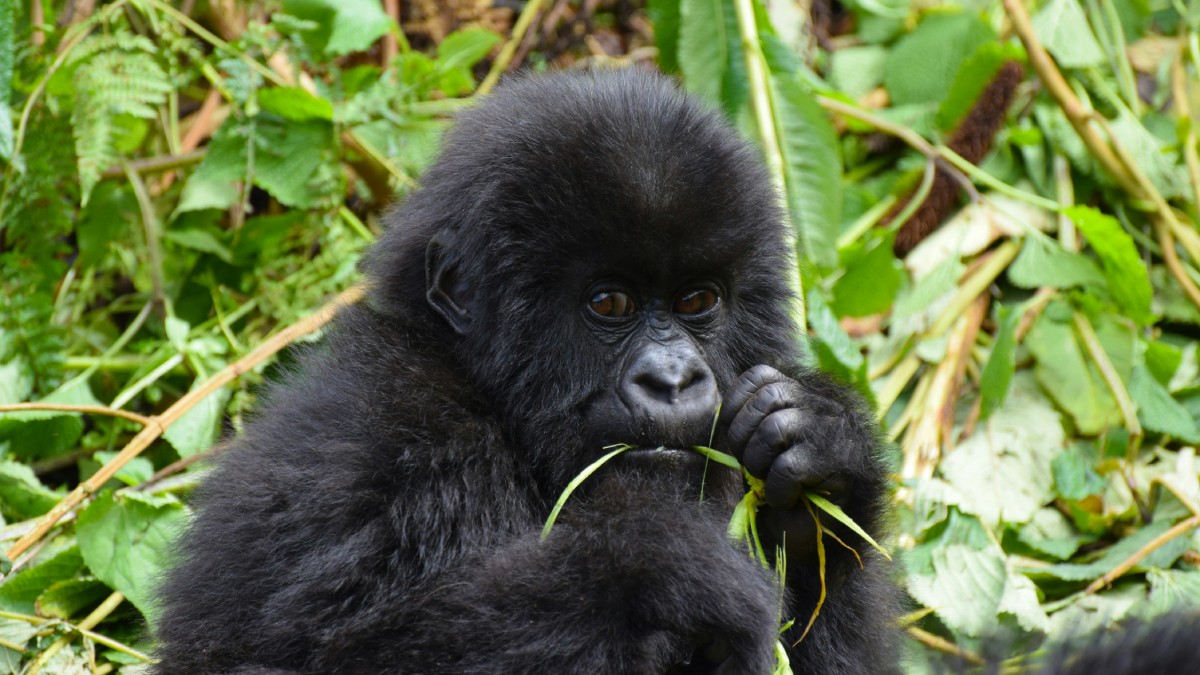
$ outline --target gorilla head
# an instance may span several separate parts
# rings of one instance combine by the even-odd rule
[[[695,105],[662,76],[630,70],[583,76],[576,74],[529,78],[506,87],[460,118],[424,184],[393,217],[394,225],[374,251],[370,263],[380,301],[406,313],[434,313],[458,359],[494,403],[510,434],[529,451],[542,483],[555,489],[613,442],[675,449],[708,442],[721,393],[743,369],[791,356],[792,327],[787,316],[783,219],[760,163],[716,113]]]
[[[774,661],[781,618],[807,617],[825,596],[819,619],[802,643],[796,627],[782,637],[798,672],[876,673],[893,667],[893,590],[875,554],[827,550],[822,568],[814,552],[815,524],[800,496],[819,489],[876,537],[887,483],[874,426],[852,393],[799,365],[791,319],[784,219],[767,176],[749,147],[715,114],[658,75],[628,71],[554,74],[512,82],[460,117],[443,150],[369,256],[370,300],[340,312],[322,347],[308,351],[288,379],[270,388],[258,413],[193,500],[198,512],[164,592],[159,674],[659,672],[684,664],[690,672],[765,673]],[[765,503],[755,522],[766,550],[787,552],[785,586],[726,537],[733,503],[745,490],[740,474],[686,450],[711,442],[763,481]],[[538,537],[555,499],[571,478],[614,442],[635,445],[568,504],[551,535]],[[827,523],[846,542],[853,534]]]

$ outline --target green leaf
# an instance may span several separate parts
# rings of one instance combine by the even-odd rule
[[[152,625],[158,616],[154,595],[158,581],[166,570],[177,538],[188,517],[184,506],[172,498],[156,497],[135,492],[99,495],[78,517],[76,531],[81,553],[90,570],[102,581],[125,595]]]
[[[1097,472],[1094,467],[1096,453],[1087,449],[1089,445],[1075,443],[1052,460],[1052,472],[1057,493],[1063,498],[1078,501],[1094,495],[1100,495],[1108,486],[1109,480]]]
[[[316,96],[301,88],[295,87],[275,87],[266,89],[260,89],[257,93],[257,100],[262,109],[293,121],[301,121],[313,119],[333,121],[333,105],[327,100]]]
[[[1087,435],[1096,435],[1108,429],[1119,427],[1123,421],[1110,390],[1097,369],[1078,341],[1072,324],[1058,321],[1050,311],[1045,311],[1035,322],[1024,342],[1036,358],[1035,373],[1039,382],[1059,406],[1070,414],[1080,432]]]
[[[9,519],[23,520],[41,515],[49,511],[64,495],[51,490],[42,484],[28,465],[10,461],[0,461],[0,514]]]
[[[1059,560],[1064,560],[1070,557],[1087,539],[1073,528],[1069,520],[1057,509],[1047,507],[1039,510],[1029,522],[1020,527],[1017,534],[1021,542],[1042,553]]]
[[[997,321],[998,327],[991,352],[980,378],[980,421],[986,420],[1006,401],[1015,371],[1015,331],[1021,315],[1002,305],[998,310]]]
[[[127,242],[132,223],[138,222],[138,208],[135,197],[129,189],[115,181],[107,181],[96,185],[88,204],[83,210],[76,228],[77,243],[79,247],[79,265],[89,267],[102,263],[112,249],[113,242]]]
[[[992,632],[999,614],[1012,614],[1021,625],[1031,630],[1046,629],[1047,617],[1039,605],[1036,588],[1022,575],[1009,571],[1003,554],[998,547],[988,547],[982,550],[960,544],[935,547],[931,554],[933,575],[913,575],[908,580],[908,589],[918,601],[931,608],[953,630],[976,638]]]
[[[1022,49],[1013,44],[1009,43],[987,42],[980,45],[969,58],[964,61],[957,72],[946,96],[941,102],[936,115],[936,121],[939,128],[944,131],[950,131],[957,127],[979,100],[981,95],[991,83],[1000,68],[1010,61],[1019,61],[1023,55]]]
[[[719,103],[730,117],[735,115],[744,97],[745,78],[741,76],[745,66],[741,57],[736,14],[731,0],[681,0],[681,13],[678,57],[686,88],[714,103]]]
[[[209,449],[220,436],[225,405],[231,394],[227,388],[221,388],[202,399],[164,432],[163,437],[174,447],[181,457],[186,457]]]
[[[1033,27],[1036,35],[1060,66],[1067,68],[1080,68],[1103,65],[1106,61],[1103,51],[1091,29],[1086,17],[1077,0],[1050,0],[1032,19]]]
[[[830,56],[830,83],[837,90],[855,99],[861,98],[882,83],[885,69],[890,53],[887,49],[879,46],[862,46],[837,49]]]
[[[215,182],[245,181],[248,171],[253,177],[254,183],[267,191],[285,205],[302,208],[313,204],[317,196],[309,186],[326,159],[326,154],[334,148],[333,125],[321,120],[287,121],[265,112],[257,116],[252,124],[231,118],[220,128],[209,145],[208,153],[193,175]],[[254,151],[251,163],[251,144]]]
[[[831,307],[838,316],[862,317],[883,312],[890,307],[904,279],[904,273],[892,250],[893,236],[889,235],[876,241],[865,253],[848,263],[845,272],[834,285]]]
[[[42,626],[15,619],[0,618],[0,638],[11,644],[27,648],[27,643],[31,640],[42,630]],[[0,672],[14,675],[22,671],[23,654],[6,646],[0,646]]]
[[[215,179],[198,172],[190,177],[184,185],[176,211],[176,215],[186,212],[208,209],[217,209],[224,210],[230,208],[237,202],[240,195],[236,184],[233,180]]]
[[[1065,447],[1065,435],[1059,414],[1035,393],[1036,386],[1019,381],[1008,399],[989,419],[942,460],[939,469],[942,475],[962,496],[959,506],[963,511],[977,516],[988,526],[1026,523],[1046,503],[1055,497],[1050,469],[1052,460]]]
[[[1042,575],[1069,581],[1090,581],[1111,571],[1148,543],[1171,527],[1172,523],[1164,518],[1151,523],[1107,549],[1099,559],[1087,564],[1071,563],[1062,563],[1046,567],[1029,570],[1030,574],[1036,576]],[[1177,558],[1190,544],[1186,537],[1177,537],[1176,541],[1182,540],[1183,548],[1172,556]],[[1141,566],[1147,566],[1145,559]],[[1164,548],[1171,546],[1169,542]]]
[[[14,33],[16,14],[16,0],[0,0],[0,160],[11,161],[14,144],[13,118],[11,108],[11,86],[13,78],[14,50]]]
[[[68,620],[81,610],[94,607],[104,600],[111,592],[105,584],[91,575],[80,578],[63,580],[53,583],[37,598],[36,607],[38,615]]]
[[[163,233],[163,239],[179,246],[201,252],[212,254],[224,262],[232,264],[234,259],[232,253],[227,246],[218,239],[218,234],[207,229],[197,228],[179,229],[170,229]]]
[[[136,486],[149,480],[154,472],[153,462],[145,457],[135,457],[123,465],[113,477],[128,486]],[[114,452],[96,451],[91,459],[80,461],[80,481],[89,478],[101,467],[114,459],[120,453]]]
[[[47,587],[59,581],[73,577],[83,569],[84,562],[78,547],[71,545],[55,553],[50,557],[7,578],[0,586],[0,609],[21,613],[31,614],[36,611],[35,604],[38,597]]]
[[[1145,174],[1164,197],[1168,199],[1179,197],[1190,196],[1186,169],[1180,164],[1178,153],[1172,149],[1165,148],[1163,142],[1146,128],[1143,123],[1127,111],[1123,111],[1110,125],[1113,134],[1122,147],[1126,149],[1134,162]]]
[[[393,30],[394,24],[377,0],[285,0],[283,6],[285,14],[312,22],[319,27],[301,34],[307,43],[330,56],[344,55],[351,52],[364,51],[382,36]]]
[[[900,40],[892,51],[885,68],[884,84],[891,96],[893,106],[940,103],[946,96],[964,60],[974,52],[980,44],[996,41],[995,32],[976,15],[966,12],[931,12],[926,15],[917,28]]]
[[[812,94],[801,86],[795,78],[772,76],[771,82],[776,94],[774,98],[777,130],[783,159],[784,184],[791,218],[806,258],[823,268],[834,268],[837,263],[837,238],[841,225],[842,183],[842,163],[838,136],[831,122]]]
[[[647,11],[654,29],[655,44],[658,50],[658,65],[663,72],[674,73],[679,71],[679,63],[678,56],[681,15],[681,0],[649,0],[647,4]]]
[[[871,391],[866,360],[859,348],[844,330],[820,293],[819,289],[813,288],[808,292],[807,309],[808,322],[815,335],[809,336],[808,346],[812,354],[816,356],[819,368],[839,380],[856,388],[870,404],[874,404],[874,393]]]
[[[481,29],[470,29],[453,33],[445,38],[438,47],[438,58],[435,64],[437,72],[442,74],[439,88],[448,95],[461,95],[474,90],[475,83],[471,68],[488,54],[500,38],[495,33]]]
[[[1090,285],[1107,288],[1105,278],[1096,263],[1084,255],[1066,250],[1055,240],[1039,234],[1031,234],[1025,238],[1021,252],[1007,271],[1009,281],[1020,288],[1037,288],[1042,287],[1065,288]]]
[[[1142,325],[1150,324],[1153,319],[1150,309],[1152,290],[1147,269],[1141,259],[1131,236],[1124,231],[1117,220],[1090,207],[1074,206],[1064,211],[1084,236],[1100,261],[1110,292],[1125,315]]]
[[[1128,385],[1128,392],[1138,407],[1138,417],[1144,427],[1149,430],[1169,435],[1189,443],[1200,443],[1200,430],[1191,413],[1173,398],[1164,386],[1157,381],[1145,367],[1135,367]]]
[[[0,441],[8,440],[11,454],[25,458],[41,458],[54,456],[72,447],[82,435],[84,426],[81,414],[43,410],[6,413],[0,413]],[[86,379],[71,379],[40,401],[42,402],[75,405],[99,405],[99,401],[94,397]]]

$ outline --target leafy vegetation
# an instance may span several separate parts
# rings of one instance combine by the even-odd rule
[[[325,303],[354,286],[356,260],[378,231],[380,211],[413,188],[451,118],[517,65],[566,67],[579,62],[653,62],[717,105],[763,149],[797,231],[797,305],[814,362],[869,396],[896,448],[898,539],[885,543],[903,559],[903,581],[918,610],[907,617],[913,673],[924,671],[936,650],[970,660],[999,638],[1019,668],[1048,640],[1200,601],[1200,492],[1195,449],[1200,440],[1200,149],[1200,4],[1193,0],[1070,0],[916,3],[907,0],[851,1],[835,13],[821,1],[812,17],[756,0],[653,0],[636,12],[623,3],[525,3],[522,15],[463,2],[428,17],[409,7],[401,23],[376,0],[0,2],[0,519],[4,579],[0,586],[0,672],[136,672],[150,648],[144,627],[156,617],[151,592],[217,437],[238,431],[276,352],[320,327]]]

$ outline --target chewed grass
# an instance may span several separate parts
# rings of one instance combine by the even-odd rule
[[[692,446],[692,450],[704,456],[710,461],[740,472],[749,488],[734,509],[727,530],[729,538],[744,545],[750,556],[766,568],[771,569],[771,560],[765,554],[757,528],[757,512],[765,503],[765,485],[763,480],[749,474],[735,457],[706,446]],[[852,552],[861,568],[863,563],[859,552],[822,524],[821,511],[833,518],[858,535],[890,561],[890,554],[839,507],[815,491],[807,490],[803,496],[805,506],[814,521],[820,590],[818,600],[796,645],[805,638],[817,619],[826,598],[825,570],[826,558],[824,540],[825,536]],[[540,536],[543,540],[549,535],[563,507],[576,489],[607,462],[635,446],[627,444],[615,444],[605,448],[608,452],[585,468],[567,484],[548,517]],[[792,672],[786,649],[781,639],[775,646],[776,662],[772,675],[788,675]],[[776,547],[774,569],[782,587],[786,578],[786,557],[782,547]],[[794,619],[783,620],[780,606],[780,635],[794,625]]]

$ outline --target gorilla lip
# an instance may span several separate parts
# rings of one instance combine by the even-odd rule
[[[700,454],[689,449],[671,448],[661,446],[652,448],[648,447],[634,449],[624,452],[621,456],[640,462],[648,461],[669,463],[684,466],[698,465],[704,462],[705,458]]]

